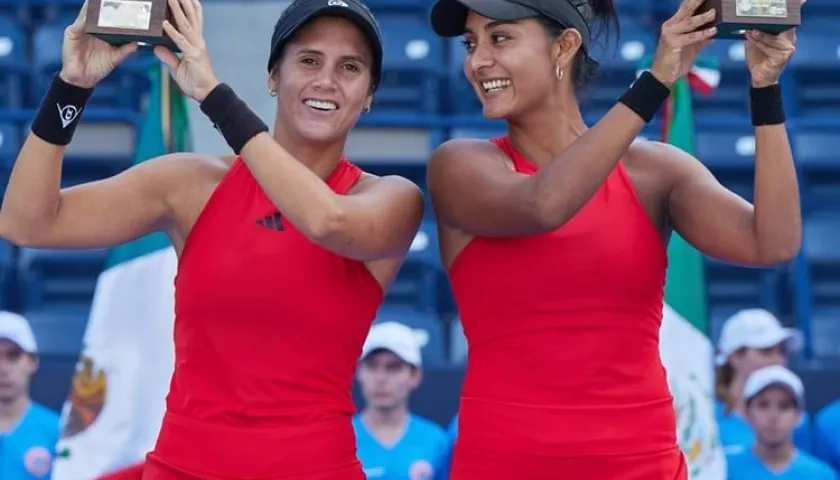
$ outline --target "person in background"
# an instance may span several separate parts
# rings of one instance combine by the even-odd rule
[[[838,399],[823,408],[816,416],[813,423],[814,435],[813,453],[819,458],[824,461],[836,471],[840,474],[840,399]]]
[[[453,451],[458,432],[458,415],[457,412],[451,421],[446,431],[446,448],[444,457],[442,463],[442,467],[435,480],[448,480],[448,476],[451,465]]]
[[[31,400],[29,392],[30,382],[39,365],[37,342],[28,322],[23,316],[3,310],[0,314],[0,480],[29,480],[50,478],[55,449],[59,434],[59,418],[58,414]]]
[[[361,413],[354,417],[353,424],[357,438],[358,456],[369,480],[438,480],[447,446],[446,437],[442,428],[430,421],[409,412],[409,396],[422,382],[422,363],[421,344],[414,331],[408,326],[394,322],[384,322],[373,325],[364,345],[357,375],[365,404]]]
[[[792,372],[779,364],[761,368],[750,374],[745,384],[743,393],[746,419],[755,431],[755,443],[740,453],[727,457],[728,473],[728,480],[837,480],[837,475],[824,463],[797,449],[793,441],[793,433],[805,410],[803,382]]]
[[[728,319],[724,324],[718,344],[718,353],[715,360],[717,366],[715,392],[716,398],[715,413],[724,450],[727,455],[737,454],[750,447],[755,441],[754,432],[744,417],[744,401],[743,391],[746,380],[750,374],[760,368],[774,365],[783,366],[787,364],[787,355],[795,352],[801,347],[801,336],[797,330],[783,328],[774,314],[762,309],[746,309],[740,311]],[[811,452],[811,436],[810,417],[803,411],[794,433],[794,444],[802,451]]]

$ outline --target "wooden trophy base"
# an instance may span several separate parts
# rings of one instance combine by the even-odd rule
[[[159,45],[164,46],[175,52],[180,51],[172,40],[163,32],[163,21],[168,18],[172,23],[172,17],[168,7],[167,0],[89,0],[85,26],[85,32],[115,46],[135,42],[145,45],[154,46]]]
[[[701,14],[711,9],[716,9],[716,19],[710,23],[700,28],[702,29],[717,25],[716,39],[743,39],[745,33],[749,30],[757,30],[771,34],[779,34],[801,24],[801,0],[706,0],[695,13]]]

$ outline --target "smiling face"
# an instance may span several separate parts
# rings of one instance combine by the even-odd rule
[[[278,64],[272,71],[269,80],[269,89],[277,92],[280,124],[296,138],[315,143],[332,142],[343,139],[354,126],[362,112],[372,102],[372,82],[371,69],[373,58],[367,39],[358,27],[346,19],[335,17],[320,17],[301,28],[286,46]]]
[[[581,37],[575,29],[567,29],[561,36],[553,37],[537,19],[526,19],[515,22],[498,22],[471,11],[466,20],[464,44],[468,54],[464,64],[464,72],[482,103],[484,116],[493,119],[510,118],[536,109],[547,104],[553,104],[561,97],[559,87],[561,81],[556,74],[558,66],[567,74],[563,76],[568,80],[573,57],[580,47]]]

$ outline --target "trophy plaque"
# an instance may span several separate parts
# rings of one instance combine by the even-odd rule
[[[168,19],[173,23],[167,0],[89,0],[85,24],[85,32],[113,45],[120,45],[133,42],[137,42],[143,45],[164,45],[175,52],[179,51],[173,42],[163,30],[163,20]]]
[[[718,28],[715,38],[730,39],[742,39],[747,30],[758,30],[772,34],[778,34],[801,24],[801,0],[706,0],[697,11],[696,14],[700,14],[714,8],[716,12],[716,18],[712,23],[703,27],[704,28],[714,25]]]

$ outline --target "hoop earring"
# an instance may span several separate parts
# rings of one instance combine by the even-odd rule
[[[275,97],[277,96],[277,92],[274,90],[269,89],[269,94],[271,97]]]
[[[564,75],[564,72],[560,65],[558,64],[556,67],[555,74],[558,80],[562,80]]]
[[[370,113],[371,109],[371,107],[372,106],[368,105],[364,107],[364,113],[366,114]]]

